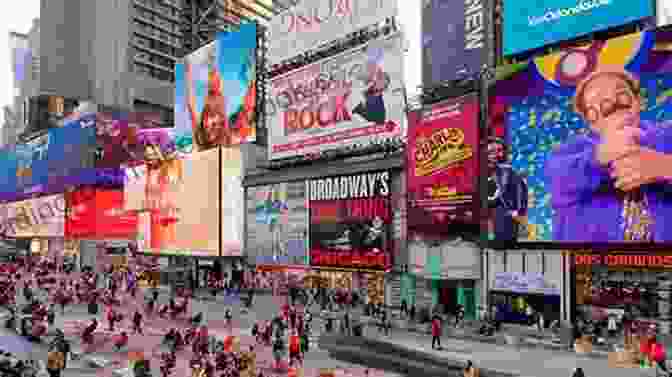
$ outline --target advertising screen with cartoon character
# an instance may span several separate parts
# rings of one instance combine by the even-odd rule
[[[317,179],[309,181],[310,264],[316,266],[357,267],[377,269],[384,269],[391,266],[390,226],[392,221],[390,194],[390,173],[385,171]]]
[[[492,132],[488,149],[490,215],[488,219],[488,232],[491,239],[500,240],[571,242],[672,242],[672,143],[672,52],[667,48],[672,40],[667,33],[650,31],[602,41],[537,58],[527,63],[506,67],[498,72],[498,80],[492,89],[490,121]]]
[[[176,64],[175,71],[175,131],[176,143],[186,146],[190,145],[193,150],[202,151],[218,146],[230,146],[256,141],[256,64],[257,30],[256,24],[243,24],[234,32],[219,32],[216,40],[187,56],[182,63]]]
[[[401,37],[398,35],[373,41],[365,45],[275,78],[271,81],[270,97],[267,101],[266,110],[269,132],[269,158],[275,160],[307,155],[313,156],[330,149],[342,149],[358,145],[367,145],[371,142],[389,140],[401,136],[405,119],[405,101],[403,77],[403,49]]]

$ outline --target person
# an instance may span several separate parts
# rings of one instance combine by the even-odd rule
[[[296,308],[292,305],[289,310],[289,315],[290,325],[292,329],[295,329],[296,328],[297,316]]]
[[[114,326],[118,318],[117,319],[118,316],[116,312],[112,306],[109,306],[107,311],[108,327],[108,331],[114,331]]]
[[[382,65],[380,62],[383,54],[379,48],[371,46],[367,50],[368,59],[366,72],[362,78],[366,81],[367,88],[363,93],[365,100],[353,108],[352,113],[360,116],[367,121],[379,124],[383,124],[387,121],[386,114],[386,108],[383,95],[390,85],[390,76],[384,72]]]
[[[122,331],[119,335],[114,338],[114,346],[117,351],[121,350],[121,348],[122,348],[128,344],[129,337],[125,331]]]
[[[192,84],[193,80],[191,63],[185,64],[185,90],[186,88],[187,109],[191,118],[192,128],[194,136],[194,142],[199,150],[206,150],[219,145],[230,146],[232,143],[232,131],[229,126],[229,120],[227,114],[227,102],[223,92],[223,84],[218,70],[213,64],[208,74],[208,88],[202,111],[199,116],[196,105],[196,98],[193,92]]]
[[[408,305],[406,299],[404,299],[406,298],[402,299],[400,309],[400,315],[404,316],[404,317],[408,315]]]
[[[663,242],[672,240],[672,227],[666,226],[666,219],[672,218],[672,198],[666,193],[671,189],[672,129],[667,123],[657,123],[640,119],[641,106],[639,82],[622,69],[606,69],[591,74],[578,84],[574,98],[574,110],[585,120],[589,127],[586,133],[578,133],[552,152],[546,163],[546,174],[549,180],[552,210],[553,240],[573,242],[583,241],[598,242],[618,241]]]
[[[351,326],[350,325],[350,313],[348,309],[347,308],[344,312],[343,316],[342,327],[342,331],[344,334],[349,335]]]
[[[576,367],[578,368],[575,368],[573,373],[572,376],[573,377],[585,377],[585,375],[582,368],[580,367]]]
[[[98,323],[96,318],[93,318],[91,323],[85,329],[82,336],[82,341],[85,343],[91,343],[93,340],[93,334],[97,328],[98,327]]]
[[[143,334],[141,325],[142,323],[142,314],[137,309],[134,314],[132,319],[133,325],[133,330],[134,334],[138,334],[142,335]]]
[[[650,347],[650,355],[651,363],[656,365],[668,375],[670,375],[670,371],[668,369],[666,365],[666,354],[664,346],[655,336]]]
[[[504,140],[500,138],[493,137],[488,139],[488,169],[489,173],[488,184],[488,200],[490,212],[488,219],[488,237],[493,240],[507,242],[516,240],[521,231],[521,225],[527,222],[526,214],[528,207],[528,191],[527,184],[524,178],[516,172],[508,162],[509,157],[508,148]]]
[[[416,309],[415,303],[412,303],[409,312],[409,318],[412,322],[415,319]]]
[[[468,360],[463,372],[464,377],[477,377],[480,375],[480,371],[474,366],[472,361]]]
[[[47,313],[47,321],[50,326],[53,326],[55,322],[55,308],[53,303],[52,302],[49,306]]]
[[[230,330],[232,329],[232,313],[230,308],[226,308],[225,313],[225,320],[227,328]]]
[[[64,368],[65,363],[64,362],[64,356],[62,352],[58,349],[54,349],[49,352],[47,356],[47,371],[51,377],[60,377],[61,373]]]
[[[432,332],[432,349],[441,349],[441,345],[440,338],[442,332],[441,329],[441,321],[440,317],[436,314],[433,315],[431,328]]]
[[[293,365],[293,362],[296,361],[300,363],[301,359],[301,347],[300,338],[295,330],[293,330],[289,342],[289,355],[290,365]]]
[[[273,355],[275,363],[276,368],[280,368],[280,362],[284,354],[285,350],[285,345],[283,340],[281,336],[276,336],[276,338],[274,342],[273,343]]]
[[[463,305],[458,305],[455,317],[455,328],[458,328],[462,323],[464,319],[464,314],[465,314]]]

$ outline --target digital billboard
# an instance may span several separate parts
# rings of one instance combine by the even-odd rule
[[[448,0],[432,0],[423,2],[422,19],[422,63],[423,87],[430,87],[445,81],[451,81],[465,77],[471,77],[479,73],[483,65],[488,63],[489,46],[487,37],[489,28],[488,22],[489,2],[481,0],[452,1]]]
[[[476,181],[479,170],[478,160],[479,146],[478,118],[479,108],[478,98],[475,94],[457,99],[441,102],[409,114],[409,124],[407,154],[407,187],[409,208],[418,210],[409,212],[408,227],[424,226],[429,218],[433,223],[446,223],[455,217],[472,222],[475,211]]]
[[[307,185],[305,181],[299,181],[265,186],[249,187],[246,194],[247,214],[245,232],[246,241],[245,246],[247,255],[253,259],[255,265],[308,265],[308,208]]]
[[[46,237],[63,237],[65,220],[66,202],[63,195],[55,195],[0,205],[0,235],[7,237],[23,238]]]
[[[309,181],[308,188],[309,193],[310,265],[315,266],[385,269],[391,266],[391,250],[390,227],[392,223],[392,214],[390,197],[391,193],[390,187],[391,177],[388,171],[375,172],[317,179]]]
[[[623,0],[544,0],[531,4],[525,1],[505,0],[503,4],[503,55],[511,55],[534,49],[557,42],[573,39],[580,36],[637,21],[645,18],[654,16],[654,3],[650,1],[642,1],[630,2]]]
[[[403,49],[400,34],[390,37],[373,41],[344,53],[307,66],[271,80],[270,97],[267,101],[267,120],[269,136],[269,158],[274,160],[306,155],[315,155],[327,150],[337,149],[342,150],[356,144],[367,145],[374,141],[380,141],[402,136],[405,119],[405,102],[403,72]]]
[[[218,32],[216,40],[185,57],[183,62],[175,65],[175,127],[173,131],[178,144],[189,146],[196,150],[205,150],[219,146],[229,146],[256,141],[256,51],[257,37],[256,24],[242,24],[235,32]]]
[[[122,190],[98,189],[87,187],[66,194],[66,200],[69,208],[69,212],[65,222],[65,237],[95,240],[96,239],[117,239],[130,240],[136,238],[138,226],[138,219],[136,214],[124,210],[123,205],[124,196]]]
[[[244,190],[242,185],[243,173],[242,157],[240,147],[232,147],[228,148],[221,148],[221,159],[222,163],[221,170],[221,228],[222,256],[238,256],[242,255],[242,242],[244,221]]]
[[[672,151],[672,103],[670,95],[672,87],[672,53],[666,47],[671,40],[667,33],[650,31],[592,43],[580,48],[569,49],[509,68],[492,89],[490,123],[493,128],[488,147],[489,182],[488,191],[490,212],[488,228],[490,238],[497,240],[579,242],[672,242],[672,208],[669,163]]]
[[[268,26],[269,42],[267,57],[271,64],[276,64],[312,49],[316,49],[329,42],[343,38],[352,33],[397,15],[397,5],[395,1],[381,0],[350,0],[346,2],[339,0],[318,0],[314,1],[303,1],[272,18]]]

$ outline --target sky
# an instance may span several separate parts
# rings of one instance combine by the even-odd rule
[[[11,56],[8,36],[11,31],[22,33],[27,33],[31,27],[33,18],[39,17],[40,9],[40,0],[20,0],[20,6],[7,7],[4,12],[0,12],[0,107],[11,104],[14,90],[13,85],[11,61]],[[4,121],[4,112],[0,111],[0,121]]]
[[[12,103],[13,89],[11,59],[8,36],[10,31],[15,31],[21,33],[27,33],[31,26],[33,18],[39,17],[40,5],[40,0],[21,0],[21,7],[11,7],[10,11],[0,12],[0,89],[0,107]],[[409,96],[417,95],[417,88],[421,82],[421,67],[420,28],[421,0],[398,0],[400,20],[406,34],[408,50],[406,54],[405,65],[405,78]],[[3,121],[4,113],[0,110],[0,122]]]

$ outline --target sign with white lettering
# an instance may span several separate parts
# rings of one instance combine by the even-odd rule
[[[66,203],[63,195],[54,195],[45,197],[0,205],[0,235],[10,237],[24,238],[35,237],[64,237],[64,231]]]
[[[310,230],[310,264],[317,266],[356,267],[385,269],[391,266],[391,255],[390,228],[392,221],[390,194],[390,173],[386,171],[317,179],[309,182]]]
[[[315,154],[332,149],[341,149],[355,145],[366,145],[375,140],[381,141],[401,136],[405,119],[405,105],[403,75],[403,57],[401,37],[397,35],[376,40],[342,54],[310,65],[272,80],[270,94],[267,104],[266,114],[269,131],[269,159],[281,159]]]
[[[344,37],[351,33],[397,15],[397,1],[383,0],[312,0],[303,2],[274,17],[269,24],[269,48],[267,54],[267,58],[271,64],[276,64],[312,49],[317,48],[324,44]]]
[[[444,81],[450,81],[464,77],[470,77],[478,73],[483,65],[488,63],[488,53],[493,50],[488,48],[489,12],[489,0],[430,0],[424,2],[422,14],[423,86],[429,87]]]

